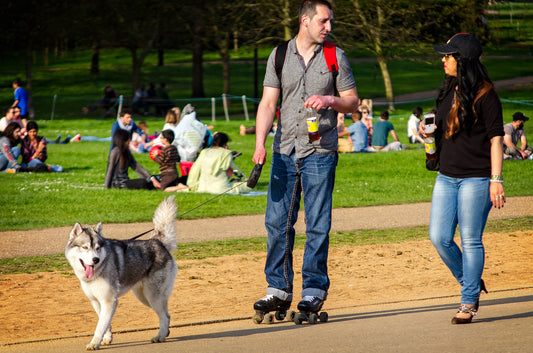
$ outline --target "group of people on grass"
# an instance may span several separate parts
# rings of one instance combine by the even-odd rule
[[[220,193],[228,191],[232,193],[243,193],[251,191],[239,178],[232,180],[234,173],[238,169],[233,160],[233,154],[228,146],[229,138],[227,134],[221,132],[213,134],[207,126],[198,120],[194,108],[189,103],[181,112],[179,108],[172,108],[167,112],[162,132],[156,135],[148,136],[146,131],[137,126],[133,120],[130,112],[126,111],[121,112],[117,121],[112,125],[112,138],[104,186],[108,188],[145,189],[155,189],[167,191],[193,191],[215,193]],[[160,175],[156,176],[152,175],[136,161],[132,152],[148,152],[154,161],[159,164]],[[128,174],[129,168],[135,170],[140,178],[136,179],[129,179]],[[180,176],[177,167],[184,163]]]

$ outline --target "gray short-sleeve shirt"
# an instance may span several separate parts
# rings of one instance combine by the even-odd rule
[[[307,130],[305,102],[311,95],[334,95],[333,77],[327,66],[322,45],[317,45],[314,55],[305,67],[303,59],[297,51],[294,37],[288,44],[285,61],[283,66],[281,83],[275,72],[275,48],[271,53],[267,63],[267,67],[263,85],[268,87],[281,88],[282,100],[278,125],[272,148],[274,153],[289,155],[294,151],[297,158],[303,158],[313,153],[326,153],[337,150],[337,113],[332,109],[320,109],[317,121],[321,138],[317,141],[310,142]],[[341,92],[356,87],[350,66],[344,51],[336,47],[336,54],[339,70],[337,78],[337,90]]]

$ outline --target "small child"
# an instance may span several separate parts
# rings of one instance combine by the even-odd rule
[[[166,190],[170,187],[178,187],[183,184],[178,184],[179,175],[177,169],[176,164],[180,162],[180,158],[176,146],[172,145],[174,138],[174,132],[171,130],[164,130],[161,134],[161,142],[164,147],[161,151],[161,153],[154,158],[155,162],[159,164],[160,172],[160,190],[173,191],[176,189]]]

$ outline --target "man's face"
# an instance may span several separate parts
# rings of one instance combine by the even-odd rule
[[[19,108],[15,108],[11,111],[13,112],[13,116],[14,118],[18,118],[20,116],[20,112],[21,112]]]
[[[312,40],[316,43],[323,43],[326,38],[332,29],[333,13],[327,6],[321,5],[316,5],[316,14],[311,18],[304,14],[303,19],[302,19],[307,26],[308,33]]]
[[[13,114],[14,116],[13,111],[14,109],[13,108],[9,109],[6,113],[6,116],[5,116],[8,121],[13,119]]]
[[[128,125],[132,122],[131,121],[132,118],[130,114],[126,114],[121,117],[121,121],[122,121],[124,125]]]

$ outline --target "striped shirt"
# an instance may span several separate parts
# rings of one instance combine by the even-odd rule
[[[180,162],[180,158],[177,149],[174,145],[169,145],[161,150],[161,153],[154,159],[160,166],[160,173],[163,174],[173,170],[177,172],[176,164]]]

